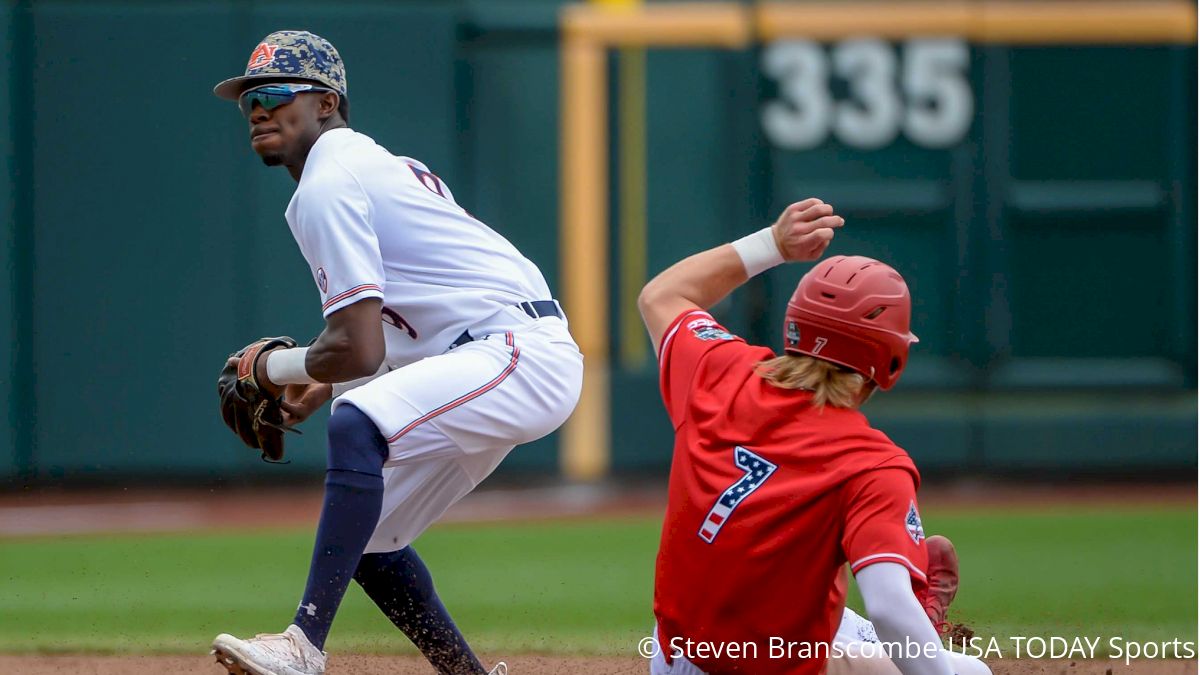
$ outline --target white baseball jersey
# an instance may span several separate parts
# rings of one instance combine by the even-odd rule
[[[513,304],[552,298],[541,272],[506,239],[459,207],[448,187],[420,161],[393,155],[367,136],[349,129],[333,129],[322,134],[310,150],[299,184],[287,208],[286,219],[318,286],[324,317],[366,297],[382,297],[386,350],[385,365],[394,368],[446,351],[465,330],[479,326],[503,331]]]

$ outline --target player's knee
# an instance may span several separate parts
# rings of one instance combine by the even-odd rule
[[[361,557],[359,562],[352,576],[353,579],[363,587],[367,588],[382,575],[386,573],[385,554],[375,553],[364,553]]]
[[[409,581],[408,585],[410,594],[417,600],[424,602],[435,596],[435,592],[432,577],[429,571],[411,546],[396,552],[397,556],[401,559],[405,574]]]
[[[330,417],[327,428],[328,448],[327,468],[334,470],[341,470],[372,474],[379,474],[388,455],[387,442],[371,419],[357,408],[350,404],[343,404],[338,406]]]
[[[432,578],[427,568],[410,546],[394,552],[364,554],[354,574],[354,579],[367,590],[386,589],[389,597],[397,601],[404,600],[407,604],[428,602],[436,595]]]

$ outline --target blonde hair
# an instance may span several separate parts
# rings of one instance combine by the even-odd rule
[[[843,408],[854,408],[858,406],[860,393],[867,380],[862,375],[831,362],[805,355],[783,355],[757,363],[756,373],[775,386],[785,389],[803,389],[813,392],[813,404],[818,407],[826,405]]]

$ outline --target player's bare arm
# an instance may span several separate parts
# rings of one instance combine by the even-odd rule
[[[690,308],[709,309],[753,276],[738,248],[738,244],[725,244],[691,256],[673,265],[650,281],[639,295],[638,306],[656,351],[671,321]],[[759,239],[750,243],[766,248],[765,256],[776,255],[783,261],[812,261],[823,255],[836,230],[844,224],[844,219],[834,214],[833,207],[814,197],[789,205],[771,227],[744,240]]]
[[[382,364],[385,353],[385,344],[381,314],[382,302],[380,298],[365,298],[329,315],[326,320],[326,327],[306,355],[305,368],[313,378],[324,383],[344,382],[375,374]]]
[[[385,342],[380,318],[382,303],[379,298],[365,298],[327,316],[325,329],[311,346],[304,348],[303,364],[305,372],[315,383],[327,385],[349,381],[375,374],[383,362],[385,351]],[[264,358],[258,360],[256,374],[261,387],[271,395],[277,397],[284,392],[284,384],[275,383],[269,376],[268,362],[272,358],[279,358],[281,350],[275,350]],[[312,404],[323,389],[319,388],[310,393],[306,388],[299,399]],[[303,408],[294,407],[293,414],[299,414]],[[327,398],[314,404],[318,407]]]
[[[283,391],[283,399],[280,403],[286,424],[295,425],[305,420],[333,398],[332,382],[341,382],[371,375],[379,370],[386,348],[379,317],[381,299],[367,298],[331,314],[327,320],[327,327],[305,355],[305,369],[320,382],[313,384],[288,384]],[[347,374],[354,368],[362,369],[362,374]],[[337,379],[321,380],[321,373]]]
[[[253,361],[257,387],[278,405],[281,411],[283,425],[294,426],[302,422],[333,398],[332,384],[351,381],[376,374],[380,369],[386,349],[381,320],[382,300],[372,297],[361,300],[332,313],[326,318],[326,328],[311,346],[287,349],[282,347],[272,349]],[[227,361],[227,368],[236,369],[241,358],[235,355]]]

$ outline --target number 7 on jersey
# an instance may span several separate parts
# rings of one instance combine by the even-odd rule
[[[746,473],[723,493],[708,513],[698,533],[699,538],[711,544],[736,508],[741,502],[765,482],[777,470],[778,466],[741,446],[734,448],[734,464]]]

